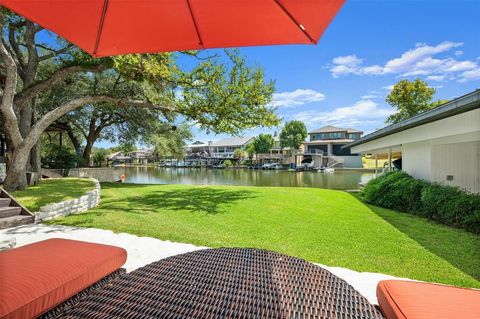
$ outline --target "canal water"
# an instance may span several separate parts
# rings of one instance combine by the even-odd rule
[[[127,183],[150,184],[189,184],[222,185],[265,186],[302,187],[313,187],[343,190],[352,189],[358,189],[360,183],[365,183],[373,177],[373,173],[361,171],[347,170],[337,170],[333,173],[321,173],[313,171],[303,172],[292,172],[280,170],[227,169],[189,168],[149,167],[115,167],[115,175],[125,174]]]

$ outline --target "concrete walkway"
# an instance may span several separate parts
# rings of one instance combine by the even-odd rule
[[[0,241],[11,239],[15,239],[17,247],[31,243],[51,238],[61,238],[79,240],[123,247],[128,253],[128,258],[124,267],[127,271],[131,271],[150,263],[160,259],[179,254],[206,248],[193,245],[160,240],[148,237],[139,237],[134,235],[123,233],[113,233],[112,231],[90,228],[80,228],[64,226],[51,226],[40,224],[33,224],[8,229],[0,230]],[[319,266],[323,267],[349,283],[372,303],[377,305],[376,292],[376,288],[378,281],[386,279],[395,279],[395,277],[383,274],[376,273],[358,272],[344,268],[336,267],[331,267],[319,264]]]

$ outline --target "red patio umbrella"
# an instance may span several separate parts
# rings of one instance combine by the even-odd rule
[[[0,4],[65,38],[94,56],[98,57],[131,53],[146,53],[213,48],[282,44],[315,44],[340,8],[345,0],[0,0]]]

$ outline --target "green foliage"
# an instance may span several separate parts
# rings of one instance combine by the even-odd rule
[[[274,145],[274,140],[271,134],[260,134],[259,136],[255,138],[252,144],[254,149],[255,153],[259,154],[264,153],[268,153]]]
[[[71,148],[65,146],[61,146],[57,144],[51,143],[43,146],[42,151],[41,158],[42,166],[55,169],[62,169],[67,170],[73,168],[77,165],[78,158],[75,153]]]
[[[251,161],[249,160],[241,160],[240,163],[241,166],[246,166],[251,165]]]
[[[95,166],[97,167],[101,167],[103,162],[105,162],[109,154],[107,150],[103,148],[95,148],[93,154],[93,161]]]
[[[236,159],[242,159],[244,157],[245,153],[242,149],[235,149],[233,156]]]
[[[421,208],[419,199],[421,195],[421,192],[426,183],[426,182],[419,180],[413,178],[403,171],[394,171],[396,172],[387,173],[370,181],[362,191],[362,195],[367,202],[386,208],[415,212]]]
[[[251,161],[255,153],[255,147],[253,143],[251,143],[247,145],[246,150],[249,160],[250,159]]]
[[[404,172],[400,171],[393,172],[385,174],[372,180],[366,185],[361,194],[364,199],[369,203],[383,207],[402,211],[420,215],[452,226],[464,228],[475,233],[480,233],[480,195],[467,193],[455,187],[442,185],[428,182],[416,179]]]
[[[275,109],[269,106],[274,90],[274,85],[272,81],[267,82],[264,78],[264,73],[262,69],[257,67],[253,68],[248,67],[244,58],[235,50],[226,50],[227,61],[223,64],[220,59],[209,59],[201,62],[190,72],[179,72],[180,89],[178,93],[179,97],[177,100],[179,112],[191,120],[195,120],[202,129],[216,133],[239,134],[242,130],[257,127],[270,127],[279,124],[279,118],[275,113]]]
[[[428,217],[453,226],[464,228],[472,232],[480,233],[480,195],[469,194],[455,187],[439,185],[440,184],[431,184],[424,188],[421,195],[422,209],[420,213],[424,216]]]
[[[159,158],[172,157],[179,159],[184,158],[184,146],[186,145],[185,141],[192,138],[190,127],[186,124],[182,124],[178,126],[173,126],[166,123],[156,123],[157,127],[154,134],[149,134],[144,138],[147,145],[153,146],[155,155]]]
[[[392,90],[387,97],[386,102],[398,111],[387,118],[386,122],[391,124],[400,122],[410,118],[420,113],[431,109],[445,102],[441,100],[432,103],[431,100],[436,91],[434,88],[429,87],[427,83],[422,80],[417,78],[413,82],[406,79],[402,80],[395,84]]]
[[[307,136],[307,130],[305,125],[302,121],[293,120],[286,123],[280,134],[280,142],[282,147],[290,147],[297,150],[304,141]]]
[[[226,160],[222,163],[226,166],[224,167],[232,167],[233,165],[232,161],[230,160]]]

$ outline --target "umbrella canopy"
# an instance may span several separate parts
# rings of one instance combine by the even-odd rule
[[[98,57],[131,53],[147,53],[214,48],[282,44],[315,44],[340,8],[345,0],[0,0],[0,4],[63,37],[94,56]]]

